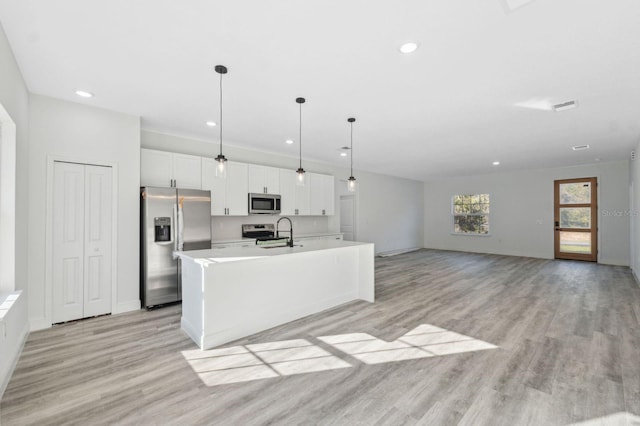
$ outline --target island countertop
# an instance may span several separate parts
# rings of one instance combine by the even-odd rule
[[[261,247],[256,245],[247,247],[239,246],[224,247],[200,250],[186,251],[183,252],[179,251],[173,252],[177,256],[193,260],[203,265],[211,263],[218,263],[234,261],[245,261],[269,257],[295,254],[323,250],[327,250],[360,246],[366,245],[371,243],[343,241],[344,240],[314,240],[295,243],[293,247]]]

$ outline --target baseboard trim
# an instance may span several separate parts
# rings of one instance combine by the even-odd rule
[[[52,323],[45,318],[39,318],[35,319],[31,319],[29,320],[30,326],[30,330],[31,332],[45,329],[52,327]]]
[[[422,249],[419,247],[415,247],[413,248],[409,248],[392,250],[384,252],[377,253],[376,256],[381,257],[387,257],[408,253]]]
[[[138,310],[141,308],[141,304],[140,300],[130,300],[132,301],[123,302],[116,304],[113,310],[112,314],[118,314],[133,311]]]

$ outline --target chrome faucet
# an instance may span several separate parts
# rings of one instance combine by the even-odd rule
[[[290,227],[289,231],[282,231],[285,232],[289,232],[290,236],[289,235],[289,240],[287,244],[289,247],[293,247],[293,230],[292,221],[287,217],[282,217],[277,221],[276,226],[276,237],[279,238],[279,223],[284,219],[285,219],[289,222],[290,226]]]

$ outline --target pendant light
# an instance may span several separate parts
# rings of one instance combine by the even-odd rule
[[[226,178],[226,167],[225,167],[227,159],[222,153],[223,129],[223,103],[222,80],[222,76],[228,72],[227,67],[220,65],[216,65],[214,69],[220,76],[220,97],[219,95],[220,105],[219,135],[220,154],[214,159],[217,161],[216,176],[220,178]]]
[[[305,103],[305,98],[300,97],[296,98],[296,102],[300,105],[299,120],[299,167],[296,171],[297,175],[296,183],[301,186],[305,186],[305,171],[302,167],[301,158],[301,153],[302,131],[302,104]]]
[[[356,120],[356,119],[352,117],[347,120],[350,124],[351,128],[351,147],[350,151],[351,165],[351,171],[350,176],[347,181],[347,187],[349,192],[355,192],[356,190],[356,179],[353,175],[353,124]]]

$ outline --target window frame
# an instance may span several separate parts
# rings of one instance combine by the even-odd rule
[[[451,234],[459,236],[474,236],[485,237],[491,235],[491,223],[490,219],[491,211],[491,198],[489,193],[474,193],[472,194],[455,194],[451,196]],[[470,232],[456,231],[456,217],[462,217],[486,217],[486,232]],[[463,205],[473,206],[471,205],[481,206],[486,205],[486,213],[481,207],[479,212],[456,213],[456,205],[456,200],[463,198]],[[469,197],[470,201],[466,203],[464,201],[464,197]],[[473,202],[474,196],[479,201]],[[481,201],[486,196],[486,202]]]

